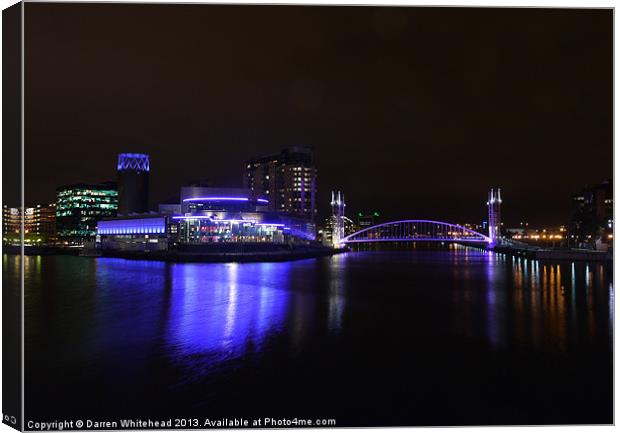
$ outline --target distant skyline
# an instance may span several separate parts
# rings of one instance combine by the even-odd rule
[[[120,152],[145,152],[151,156],[150,199],[153,206],[178,194],[179,188],[195,179],[208,179],[214,186],[240,187],[245,159],[294,145],[312,145],[318,169],[318,206],[323,216],[329,212],[330,190],[344,191],[350,218],[358,211],[379,211],[386,218],[433,218],[457,222],[480,222],[485,216],[487,188],[502,187],[504,220],[513,224],[523,218],[533,225],[562,224],[570,217],[572,195],[583,187],[612,177],[613,169],[613,17],[611,9],[554,9],[290,6],[253,6],[25,3],[25,86],[26,204],[53,201],[56,187],[64,184],[116,180],[116,157]]]

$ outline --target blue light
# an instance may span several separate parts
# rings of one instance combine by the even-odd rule
[[[97,226],[97,230],[98,234],[146,234],[165,233],[165,217],[156,217],[154,218],[123,219],[121,220],[108,220],[100,221]]]
[[[164,336],[165,344],[172,349],[170,353],[188,370],[188,374],[207,370],[220,362],[241,356],[248,350],[248,342],[252,344],[253,350],[260,350],[266,339],[281,328],[289,310],[290,292],[277,289],[291,279],[292,267],[290,263],[231,264],[226,265],[198,264],[185,264],[171,267],[170,313]],[[210,276],[207,282],[204,277],[205,273]]]
[[[118,158],[117,169],[119,171],[136,171],[149,172],[150,166],[149,155],[145,154],[131,153],[121,153]]]

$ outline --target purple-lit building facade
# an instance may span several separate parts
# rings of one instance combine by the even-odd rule
[[[166,212],[138,215],[101,221],[98,227],[98,240],[102,248],[110,248],[122,250],[162,250],[179,248],[184,245],[203,245],[227,243],[262,243],[285,244],[303,243],[315,240],[315,231],[314,224],[306,218],[302,218],[284,213],[269,211],[267,198],[255,196],[248,188],[217,188],[192,186],[181,188],[181,202],[178,208],[172,205],[165,205]],[[178,214],[169,211],[180,209]]]

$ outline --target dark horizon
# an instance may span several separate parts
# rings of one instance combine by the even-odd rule
[[[26,32],[25,92],[26,205],[53,201],[57,185],[116,180],[116,156],[122,152],[145,152],[151,156],[151,206],[177,195],[181,186],[197,179],[208,179],[215,186],[241,187],[244,160],[294,145],[313,146],[318,174],[317,206],[325,216],[331,189],[342,190],[347,198],[347,214],[377,210],[386,218],[434,218],[457,222],[480,222],[486,215],[485,201],[488,188],[502,187],[504,220],[510,225],[524,219],[532,225],[560,225],[570,218],[572,193],[613,176],[613,124],[613,11],[609,9],[546,9],[394,7],[77,4],[27,3],[25,8]]]

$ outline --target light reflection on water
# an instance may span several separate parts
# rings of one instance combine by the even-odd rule
[[[201,354],[223,358],[239,356],[249,348],[260,352],[268,335],[282,331],[283,324],[290,323],[294,341],[301,339],[309,326],[324,326],[332,333],[341,332],[347,312],[347,299],[355,296],[356,284],[365,285],[356,275],[360,267],[377,266],[377,274],[389,272],[390,263],[381,263],[381,252],[356,252],[328,258],[319,270],[315,261],[237,264],[180,264],[112,259],[51,258],[74,261],[72,265],[89,264],[76,273],[54,267],[52,276],[63,279],[70,275],[84,286],[82,296],[93,286],[93,316],[96,320],[97,342],[133,344],[132,337],[147,338],[149,322],[142,319],[150,315],[164,331],[162,337],[173,354],[186,357]],[[438,253],[446,272],[432,276],[434,284],[447,287],[451,295],[451,302],[458,310],[455,326],[460,333],[475,335],[479,294],[484,293],[486,336],[491,344],[501,346],[513,341],[538,347],[551,345],[563,352],[567,347],[567,334],[578,330],[579,320],[585,321],[588,334],[592,336],[601,331],[596,322],[604,321],[608,333],[613,322],[613,290],[610,267],[586,263],[545,263],[535,260],[462,248]],[[25,257],[24,267],[27,281],[43,284],[50,278],[43,272],[50,258],[35,257]],[[317,299],[326,296],[327,309],[325,325],[313,324]],[[424,252],[418,252],[408,271],[413,274],[429,273]],[[395,287],[376,287],[377,305],[385,294],[401,289],[387,274],[385,281]],[[19,271],[17,256],[4,256],[3,271]],[[605,304],[605,317],[601,317],[600,302]],[[325,272],[324,278],[317,279],[316,272]],[[326,284],[324,290],[311,285]],[[478,276],[482,269],[485,276],[483,281]]]
[[[421,362],[419,370],[409,365],[421,357],[448,359],[474,358],[480,370],[467,370],[473,380],[486,380],[494,360],[492,353],[508,353],[508,360],[523,353],[559,356],[567,363],[576,358],[585,366],[592,348],[596,349],[600,366],[611,352],[614,295],[611,266],[594,263],[551,263],[458,247],[443,250],[361,251],[324,258],[278,263],[216,264],[156,262],[72,257],[26,257],[26,358],[35,395],[41,395],[42,406],[50,403],[40,388],[52,391],[65,384],[66,374],[82,373],[73,386],[106,389],[112,397],[108,404],[116,403],[117,387],[134,387],[136,395],[126,394],[126,399],[143,398],[146,405],[156,402],[169,405],[162,393],[175,392],[169,399],[204,400],[203,384],[225,383],[244,370],[249,378],[263,359],[270,366],[307,368],[330,381],[351,377],[351,371],[374,371],[414,385],[422,373],[432,379],[446,375],[441,365]],[[19,272],[18,256],[3,256],[4,275]],[[533,361],[541,389],[546,389],[544,365]],[[139,393],[145,383],[161,392],[153,396]],[[79,405],[80,401],[57,400],[57,408]],[[291,376],[283,377],[278,389],[288,389]],[[311,389],[317,377],[309,375],[303,385]],[[330,372],[317,360],[330,360]],[[194,384],[199,391],[189,395],[187,391]]]
[[[233,263],[225,265],[197,264],[172,265],[172,290],[166,341],[172,352],[171,357],[186,360],[197,355],[210,357],[212,361],[234,358],[249,350],[260,351],[266,338],[272,333],[278,332],[285,317],[289,294],[284,288],[287,284],[288,274],[288,266],[275,266],[269,263],[244,265]]]

